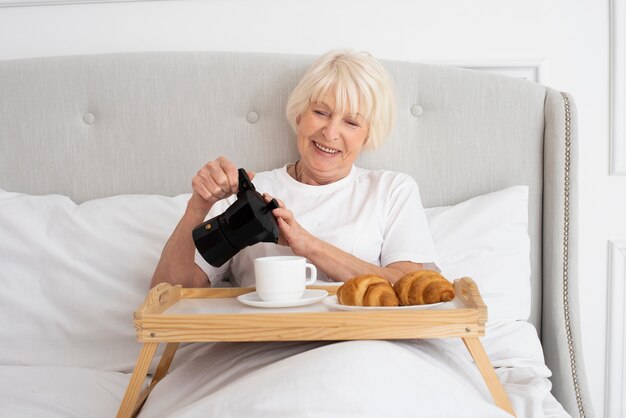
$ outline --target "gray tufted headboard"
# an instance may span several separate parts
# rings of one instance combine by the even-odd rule
[[[173,195],[190,191],[190,178],[203,163],[220,155],[230,156],[238,165],[257,171],[272,168],[296,159],[294,136],[283,114],[287,96],[313,58],[309,56],[210,52],[182,53],[134,53],[0,61],[0,189],[37,194],[58,193],[68,195],[78,202],[116,194],[137,193]],[[412,174],[419,184],[425,207],[453,204],[474,196],[518,184],[530,185],[530,223],[533,303],[531,320],[540,332],[548,365],[553,372],[553,393],[572,415],[592,416],[580,350],[577,293],[576,164],[576,112],[572,97],[538,84],[496,75],[449,67],[402,62],[383,61],[397,85],[399,116],[394,136],[380,149],[361,156],[360,166],[392,169]]]

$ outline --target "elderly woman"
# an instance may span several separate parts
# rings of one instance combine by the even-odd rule
[[[280,231],[279,245],[264,242],[245,248],[220,268],[211,267],[195,251],[191,230],[208,216],[218,215],[231,204],[238,189],[237,166],[224,157],[205,164],[193,179],[193,192],[181,221],[165,247],[151,284],[166,281],[187,286],[218,286],[227,280],[234,286],[254,285],[253,260],[259,256],[295,254],[308,258],[327,281],[345,281],[355,276],[372,273],[395,282],[400,276],[434,262],[435,252],[416,184],[409,176],[389,171],[371,171],[354,166],[363,149],[378,147],[391,130],[395,108],[390,82],[382,66],[368,54],[334,50],[318,59],[308,70],[287,101],[287,115],[296,134],[299,160],[280,168],[253,176],[256,189],[266,193],[268,202],[274,195],[281,203],[273,212]],[[142,410],[141,417],[288,417],[297,416],[370,418],[388,416],[399,418],[422,416],[505,417],[510,415],[494,405],[476,368],[459,340],[434,339],[430,340],[379,341],[230,343],[226,342],[188,346],[189,353],[176,354],[186,363],[175,369],[157,385]]]
[[[249,173],[257,190],[264,192],[268,202],[274,195],[281,206],[273,210],[280,230],[279,245],[260,243],[242,250],[221,268],[213,268],[196,253],[191,231],[209,215],[214,216],[222,212],[231,204],[238,189],[237,166],[223,156],[204,165],[192,180],[193,192],[184,215],[165,247],[150,285],[166,282],[191,287],[218,286],[227,279],[234,286],[253,286],[253,260],[258,257],[272,255],[300,255],[311,261],[318,269],[318,278],[334,281],[345,281],[357,275],[375,274],[394,282],[406,273],[424,268],[424,263],[433,263],[436,257],[416,182],[406,175],[389,171],[374,171],[356,167],[355,162],[363,149],[376,149],[390,133],[395,117],[395,104],[391,81],[382,66],[368,53],[348,51],[332,51],[322,56],[310,67],[289,97],[286,114],[295,132],[300,160],[269,172]]]

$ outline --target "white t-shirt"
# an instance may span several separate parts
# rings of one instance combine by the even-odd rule
[[[285,166],[274,170],[257,173],[253,180],[256,190],[282,200],[287,208],[293,212],[296,221],[311,234],[367,262],[380,266],[386,266],[394,262],[403,261],[430,264],[435,270],[436,254],[416,182],[408,175],[385,170],[375,171],[353,166],[348,176],[328,185],[314,186],[301,183],[290,177]],[[221,267],[216,268],[208,264],[196,250],[195,260],[199,267],[206,273],[214,287],[224,286],[223,280],[229,280],[232,286],[245,287],[254,286],[254,258],[275,255],[294,255],[290,248],[271,243],[259,243],[242,250]],[[237,197],[232,196],[215,204],[206,219],[222,213]],[[318,280],[329,280],[323,272],[318,269]]]

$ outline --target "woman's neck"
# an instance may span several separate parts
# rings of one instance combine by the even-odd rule
[[[320,185],[326,185],[338,181],[347,176],[349,172],[344,176],[337,178],[327,178],[329,179],[320,178],[319,176],[311,175],[299,159],[296,163],[288,167],[287,170],[288,174],[297,181],[304,184],[317,186]]]

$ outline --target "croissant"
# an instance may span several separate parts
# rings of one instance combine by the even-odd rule
[[[398,306],[399,302],[395,292],[389,281],[383,278],[373,275],[363,275],[351,279],[344,283],[337,291],[337,299],[340,304],[354,306]]]
[[[426,270],[419,271],[408,273],[395,283],[394,288],[399,300],[401,306],[429,304],[449,301],[453,299],[455,295],[453,285],[440,274],[434,271]]]

